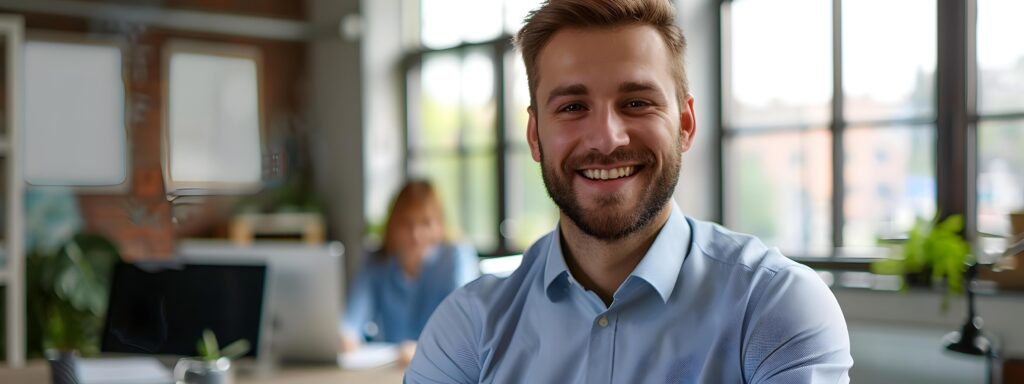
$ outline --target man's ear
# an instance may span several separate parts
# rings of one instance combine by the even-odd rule
[[[687,100],[680,105],[680,133],[679,137],[680,141],[680,145],[682,152],[686,152],[692,144],[696,133],[696,124],[694,104],[694,97],[691,95],[687,95]]]
[[[537,162],[541,162],[541,157],[537,119],[537,114],[532,106],[527,108],[528,114],[529,114],[527,130],[527,140],[531,150],[532,158]]]

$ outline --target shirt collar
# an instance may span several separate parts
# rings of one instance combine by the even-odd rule
[[[647,281],[659,294],[664,302],[668,301],[676,285],[685,256],[688,251],[691,240],[691,227],[673,199],[671,214],[644,257],[630,275]]]
[[[630,275],[646,281],[657,291],[663,301],[667,302],[675,288],[679,273],[691,241],[691,229],[689,224],[674,200],[672,200],[672,209],[669,217],[641,261]],[[560,226],[556,225],[547,245],[547,257],[544,273],[544,287],[550,299],[552,286],[555,281],[561,281],[562,276],[570,277],[561,247],[560,236]]]
[[[556,222],[556,226],[549,239],[546,252],[543,253],[547,255],[545,264],[544,277],[544,286],[549,298],[552,298],[551,293],[553,282],[564,276],[568,276],[567,266],[561,248],[561,243],[560,226]]]

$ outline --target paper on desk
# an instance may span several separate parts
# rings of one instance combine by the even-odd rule
[[[77,361],[77,372],[80,383],[85,384],[163,384],[174,383],[169,370],[160,363],[157,359],[149,357],[128,357],[124,358],[82,358]]]
[[[386,343],[365,343],[357,351],[342,353],[338,355],[338,363],[341,368],[356,370],[373,368],[391,364],[397,361],[398,357],[398,348],[396,344]]]

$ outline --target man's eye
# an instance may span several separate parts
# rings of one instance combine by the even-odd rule
[[[641,100],[630,100],[632,101],[628,101],[625,105],[626,108],[642,108],[650,105],[649,103]]]
[[[583,111],[584,109],[582,105],[577,103],[572,103],[574,104],[570,104],[563,107],[558,111],[562,112],[576,112]]]

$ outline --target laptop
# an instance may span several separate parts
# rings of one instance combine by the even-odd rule
[[[179,243],[177,260],[184,263],[227,266],[261,264],[267,267],[267,290],[263,316],[265,320],[260,333],[260,356],[270,356],[273,362],[291,362],[337,364],[339,348],[339,326],[343,277],[343,264],[344,247],[338,242],[316,245],[276,241],[258,241],[250,245],[240,246],[221,241],[188,240]]]
[[[120,263],[115,265],[101,343],[101,352],[177,356],[196,356],[198,342],[205,328],[212,330],[222,346],[240,339],[248,340],[253,346],[245,356],[254,357],[261,345],[260,336],[266,278],[266,266],[254,264],[218,265],[151,263]]]

